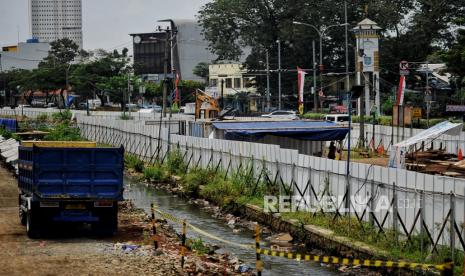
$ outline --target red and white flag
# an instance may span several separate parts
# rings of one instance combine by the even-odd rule
[[[303,96],[304,90],[305,76],[307,73],[301,69],[302,68],[297,67],[298,77],[298,100],[299,112],[302,116],[304,112],[304,98]]]
[[[401,76],[400,79],[399,85],[397,93],[397,104],[398,106],[402,106],[403,105],[404,97],[405,92],[406,84],[405,76]]]

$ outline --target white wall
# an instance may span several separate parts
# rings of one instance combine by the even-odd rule
[[[328,194],[343,197],[347,183],[345,162],[299,154],[296,150],[283,149],[276,145],[271,145],[174,135],[168,136],[167,128],[161,128],[161,156],[165,156],[169,147],[174,148],[178,147],[191,167],[197,164],[201,167],[218,166],[230,172],[240,165],[251,167],[257,177],[263,168],[272,179],[281,179],[287,185],[296,182],[292,187],[294,194],[298,194],[298,190],[309,196],[312,204],[316,203],[325,190],[326,180],[328,181]],[[461,179],[423,174],[415,172],[356,163],[350,163],[350,179],[351,195],[371,195],[375,204],[384,196],[391,200],[395,191],[399,204],[398,213],[408,232],[412,227],[417,234],[420,230],[419,220],[414,225],[414,219],[420,208],[422,193],[425,198],[425,222],[435,241],[438,239],[439,244],[449,244],[449,231],[445,231],[439,236],[439,226],[443,224],[450,207],[450,192],[455,194],[455,218],[459,227],[463,221],[465,179]],[[83,135],[89,139],[116,146],[123,145],[127,151],[136,154],[149,161],[154,161],[157,145],[158,126],[145,126],[141,123],[79,116],[78,123]],[[395,225],[392,212],[380,211],[374,213],[380,223],[384,220],[384,216],[388,214],[384,227],[387,229],[395,227],[402,233],[402,225],[399,220]],[[462,249],[458,240],[456,235],[457,248]],[[363,220],[369,221],[366,213]],[[407,202],[411,205],[403,207]]]

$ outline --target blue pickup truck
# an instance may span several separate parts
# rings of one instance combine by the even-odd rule
[[[18,165],[19,171],[18,183],[19,191],[19,214],[21,223],[26,226],[27,235],[31,238],[38,238],[46,227],[52,222],[89,223],[96,234],[104,236],[113,235],[117,229],[118,201],[123,200],[124,148],[98,148],[94,142],[27,142],[20,144]]]

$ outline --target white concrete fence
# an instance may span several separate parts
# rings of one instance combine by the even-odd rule
[[[386,151],[389,150],[392,144],[395,144],[415,135],[424,130],[424,129],[409,128],[407,127],[403,129],[402,127],[398,128],[389,126],[375,125],[375,147],[378,147],[382,143]],[[448,152],[457,154],[460,147],[465,154],[465,133],[463,130],[459,136],[442,135],[432,142],[435,149],[439,148],[441,144],[444,149]],[[360,136],[360,128],[359,124],[354,124],[352,129],[351,146],[355,147],[358,143]],[[373,137],[373,124],[365,124],[365,144],[368,146]],[[431,148],[431,142],[425,144],[425,148]],[[344,145],[347,148],[347,138]]]
[[[169,148],[179,148],[190,167],[218,167],[229,173],[242,166],[251,169],[256,177],[263,177],[263,170],[274,185],[278,185],[281,192],[289,186],[293,194],[308,196],[308,204],[314,206],[325,195],[337,196],[341,199],[345,194],[347,185],[346,170],[346,162],[299,154],[296,150],[283,149],[278,146],[246,142],[201,138],[169,134],[166,128],[159,129],[158,126],[145,126],[143,122],[114,120],[91,117],[78,116],[78,125],[83,136],[88,139],[115,146],[123,145],[127,152],[135,154],[147,161],[155,161],[157,154],[159,159],[166,157]],[[405,170],[388,168],[352,162],[350,166],[350,195],[356,197],[352,202],[351,211],[360,206],[368,205],[374,207],[381,203],[388,204],[390,209],[371,213],[363,212],[363,208],[352,214],[362,221],[371,222],[374,227],[385,230],[395,228],[406,237],[423,232],[426,243],[448,245],[463,251],[463,230],[461,225],[464,221],[464,199],[465,179],[429,175]],[[335,204],[337,212],[342,212],[343,202]],[[369,200],[367,205],[356,200],[364,200],[365,196]],[[161,150],[157,151],[157,144],[161,145]],[[426,227],[421,227],[423,220]],[[161,139],[157,140],[159,132]]]

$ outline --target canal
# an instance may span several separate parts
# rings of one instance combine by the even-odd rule
[[[239,233],[234,233],[230,227],[222,220],[212,217],[212,215],[198,206],[173,195],[166,191],[158,190],[154,188],[130,179],[125,179],[125,199],[131,199],[138,208],[143,208],[148,214],[150,211],[150,203],[156,204],[159,209],[172,215],[180,219],[184,219],[191,224],[214,235],[235,243],[246,244],[254,244],[253,232],[245,227]],[[324,267],[317,263],[292,260],[276,257],[262,256],[265,268],[262,275],[338,275],[337,271],[330,268]],[[238,258],[251,267],[254,267],[255,258],[255,254],[254,250],[250,250],[221,243],[203,236],[202,240],[208,243],[219,245],[225,251]],[[181,232],[180,225],[172,224],[178,233]],[[197,233],[188,232],[188,237],[198,237]]]

